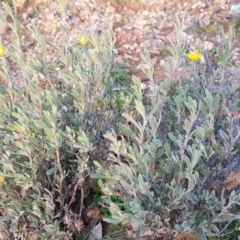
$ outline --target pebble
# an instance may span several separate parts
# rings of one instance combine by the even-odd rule
[[[137,23],[137,26],[139,29],[143,29],[144,27],[148,22],[147,21],[142,19],[141,21],[140,19]]]
[[[232,60],[236,61],[237,60],[239,59],[239,56],[235,55],[233,57],[232,55]]]
[[[240,4],[235,4],[233,5],[232,5],[230,9],[234,14],[239,13],[240,13]]]
[[[156,55],[160,55],[160,51],[159,50],[155,48],[156,49],[151,49],[148,51],[152,54]]]
[[[94,14],[90,17],[94,20],[99,20],[99,18],[98,14]]]
[[[166,17],[167,15],[168,14],[164,11],[158,11],[157,13],[158,17]]]
[[[221,35],[219,33],[215,38],[216,42],[221,43],[222,41]]]
[[[25,0],[15,0],[15,3],[19,11],[20,9],[20,11],[24,10],[24,8]]]
[[[205,49],[210,51],[211,50],[213,49],[214,44],[212,42],[208,41],[204,41],[204,47]]]
[[[25,21],[28,19],[28,13],[23,13],[22,16]],[[0,27],[1,29],[1,25]]]
[[[117,11],[116,10],[113,6],[109,5],[111,6],[107,6],[105,11],[107,12],[105,13],[113,14]]]
[[[145,16],[149,16],[149,11],[146,10],[142,12],[142,15]]]
[[[120,23],[121,22],[123,18],[121,14],[115,14],[115,18],[116,22]]]
[[[142,60],[138,57],[134,57],[131,59],[135,62],[140,62]]]
[[[136,48],[132,45],[130,45],[129,49],[130,47],[130,51],[131,49],[132,51]]]
[[[200,1],[197,2],[191,6],[191,9],[194,10],[200,8],[205,8],[206,6],[206,4]]]
[[[54,13],[51,13],[47,15],[46,18],[46,19],[50,20],[54,20],[55,18]]]

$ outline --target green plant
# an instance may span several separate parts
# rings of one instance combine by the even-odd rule
[[[150,94],[142,91],[140,79],[134,77],[132,86],[134,97],[134,109],[126,111],[121,115],[125,118],[125,123],[119,123],[117,129],[112,129],[103,136],[108,140],[110,151],[108,158],[113,164],[107,170],[95,161],[97,169],[91,177],[105,179],[100,185],[104,194],[103,199],[112,214],[111,218],[104,218],[105,221],[115,224],[130,224],[137,231],[136,240],[147,231],[154,228],[156,236],[164,232],[170,235],[185,232],[191,233],[200,239],[205,239],[209,236],[221,236],[230,232],[225,232],[226,224],[239,220],[239,214],[233,212],[233,208],[240,205],[240,195],[233,190],[226,192],[222,186],[216,189],[212,184],[214,178],[218,178],[225,172],[227,167],[238,157],[239,148],[234,147],[238,141],[240,134],[237,121],[238,115],[233,110],[237,108],[239,100],[239,95],[236,91],[237,85],[233,82],[229,82],[227,86],[225,80],[215,86],[214,79],[208,78],[208,84],[203,86],[202,81],[204,72],[199,72],[200,76],[193,81],[183,80],[180,84],[172,80],[174,75],[170,74],[170,81],[158,82],[153,79],[151,68],[148,68],[148,76],[152,81]],[[119,204],[112,201],[111,196],[117,194],[122,200],[124,204]],[[180,55],[173,54],[176,63],[180,63]],[[228,38],[230,46],[229,52],[232,48],[232,39]],[[149,98],[147,104],[143,101],[145,97]],[[174,63],[173,68],[177,68]],[[124,210],[119,207],[124,206]]]
[[[112,73],[115,56],[114,44],[115,39],[110,29],[99,35],[95,34],[87,36],[88,45],[70,44],[68,34],[68,26],[66,20],[66,1],[59,1],[62,18],[62,42],[59,46],[46,41],[37,25],[32,28],[37,42],[37,52],[27,55],[23,50],[23,45],[20,24],[17,18],[16,6],[13,1],[13,12],[8,4],[3,3],[4,8],[12,18],[13,24],[0,17],[12,30],[13,40],[6,52],[2,51],[0,71],[1,82],[0,111],[0,172],[2,177],[0,212],[2,216],[0,223],[1,229],[5,229],[6,239],[18,229],[23,232],[29,227],[33,228],[31,238],[52,239],[77,239],[81,233],[85,196],[88,191],[88,180],[94,160],[104,158],[107,150],[104,146],[102,134],[110,128],[115,128],[117,123],[120,122],[121,111],[126,110],[131,101],[131,95],[127,105],[121,96],[121,104],[117,107],[114,96],[117,85],[112,79],[117,72]],[[50,61],[48,54],[51,49],[57,50],[58,61],[54,62]],[[13,68],[17,70],[17,74],[13,74]],[[122,69],[121,74],[127,78]],[[128,92],[123,94],[126,98]]]
[[[223,81],[225,76],[224,75],[224,71],[231,58],[234,45],[235,35],[234,27],[230,26],[229,31],[227,36],[226,38],[225,34],[222,27],[221,29],[222,37],[222,43],[221,41],[222,47],[221,45],[222,49],[218,51],[218,53],[219,63],[222,70],[222,81]]]
[[[240,135],[238,122],[239,98],[238,86],[233,82],[221,81],[217,87],[212,76],[207,78],[202,71],[193,74],[194,81],[183,79],[179,83],[176,79],[180,67],[184,67],[185,43],[180,37],[177,45],[169,49],[171,56],[165,67],[170,76],[163,83],[154,78],[154,67],[147,50],[143,51],[142,58],[145,63],[141,68],[150,80],[150,88],[146,91],[142,88],[141,80],[133,76],[130,88],[128,73],[120,66],[113,65],[117,53],[114,48],[115,38],[111,30],[82,37],[80,43],[72,44],[69,40],[66,1],[58,0],[61,11],[62,43],[57,45],[46,41],[37,25],[32,29],[37,43],[37,51],[28,55],[24,52],[20,24],[17,18],[16,6],[13,1],[13,12],[8,4],[3,3],[4,8],[13,20],[10,24],[2,16],[1,18],[12,30],[13,42],[6,48],[1,40],[0,93],[0,186],[1,190],[0,215],[0,230],[7,240],[17,229],[27,235],[31,228],[31,239],[70,239],[89,238],[81,231],[87,223],[84,218],[90,176],[98,179],[99,188],[89,194],[104,208],[104,220],[113,224],[130,225],[136,232],[136,239],[140,239],[149,229],[157,236],[166,235],[170,237],[181,232],[193,233],[201,239],[228,234],[226,226],[240,218],[236,207],[240,205],[240,195],[234,191],[224,190],[223,186],[214,184],[216,179],[221,178],[239,155],[238,140]],[[228,38],[224,47],[226,53],[222,59],[219,75],[223,77],[231,55],[233,38]],[[58,61],[50,61],[48,54],[51,49],[56,50]],[[121,237],[114,234],[105,235],[105,239]],[[178,36],[180,36],[180,21],[175,25]],[[188,66],[194,69],[199,66],[190,64]],[[207,80],[206,84],[201,83],[203,78]],[[109,165],[103,164],[110,160]]]
[[[3,2],[9,4],[9,5],[13,5],[13,1],[11,0],[3,0]]]

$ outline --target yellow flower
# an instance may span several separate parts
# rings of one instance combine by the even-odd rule
[[[196,52],[189,52],[191,53],[187,53],[189,54],[187,55],[190,60],[193,61],[197,61],[202,57],[202,53]]]
[[[5,180],[5,176],[0,176],[0,183],[3,183]]]
[[[0,46],[0,56],[1,58],[4,54],[5,56],[6,50],[4,46]]]
[[[87,162],[83,162],[81,165],[82,169],[85,170],[89,167],[88,166]]]
[[[84,46],[86,45],[88,41],[85,37],[81,37],[79,40],[80,44]]]

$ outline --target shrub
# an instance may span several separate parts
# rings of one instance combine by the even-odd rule
[[[187,66],[183,61],[185,45],[179,36],[178,45],[171,48],[172,58],[164,65],[169,73],[169,81],[160,82],[154,81],[152,65],[146,52],[143,58],[148,66],[148,78],[152,79],[150,92],[146,93],[141,88],[141,83],[139,79],[133,78],[134,103],[135,107],[129,111],[125,111],[122,115],[125,119],[125,123],[119,123],[117,131],[112,129],[104,135],[110,150],[108,160],[112,161],[112,165],[107,170],[96,161],[97,171],[91,176],[98,179],[99,185],[102,189],[104,201],[112,214],[111,218],[104,218],[110,223],[131,225],[137,232],[136,239],[138,239],[150,230],[155,230],[155,235],[176,234],[183,231],[194,235],[201,240],[211,236],[219,237],[224,235],[229,224],[235,220],[239,220],[239,215],[232,210],[239,205],[240,195],[223,181],[231,170],[234,162],[239,166],[239,149],[238,144],[240,136],[238,114],[239,101],[238,84],[234,81],[230,81],[226,76],[226,67],[231,57],[234,35],[234,31],[230,28],[228,36],[228,43],[224,42],[223,51],[218,53],[220,64],[220,68],[210,73],[196,66],[195,62]],[[179,79],[180,83],[176,81],[178,68],[184,64],[190,71],[192,79]],[[123,203],[112,202],[111,195],[116,195],[122,199]],[[221,81],[216,84],[215,78],[221,77]],[[177,30],[181,28],[176,24]]]
[[[221,68],[213,74],[205,73],[194,63],[184,63],[185,45],[181,40],[180,23],[175,26],[179,36],[177,45],[169,49],[173,56],[164,64],[170,78],[163,82],[157,81],[154,77],[154,71],[148,51],[144,51],[142,57],[145,64],[142,69],[149,77],[150,86],[149,90],[143,90],[140,79],[133,77],[129,88],[129,77],[120,65],[116,65],[114,61],[116,54],[114,47],[115,38],[111,30],[81,37],[79,43],[71,44],[68,38],[65,1],[61,1],[62,19],[62,42],[59,46],[49,42],[41,35],[38,25],[33,28],[37,43],[37,51],[32,54],[23,51],[23,44],[16,8],[13,2],[13,12],[7,4],[2,4],[13,20],[13,25],[1,18],[13,31],[13,41],[6,52],[2,42],[0,75],[1,79],[0,112],[0,172],[1,196],[0,211],[1,215],[0,224],[1,233],[7,238],[18,230],[32,239],[82,239],[86,206],[86,197],[90,187],[90,177],[97,178],[102,194],[101,204],[108,210],[104,220],[114,224],[130,225],[137,232],[136,239],[140,239],[149,228],[156,235],[172,235],[181,232],[193,233],[202,239],[208,236],[218,236],[223,235],[228,224],[237,219],[238,215],[232,210],[239,205],[240,196],[236,191],[225,190],[216,180],[234,163],[239,154],[238,143],[239,136],[238,115],[239,94],[235,83],[228,81],[224,74],[231,56],[233,38],[229,37],[219,56]],[[193,80],[178,78],[178,70],[183,65],[192,75]],[[56,51],[57,61],[50,58],[48,53],[52,50]],[[221,76],[221,81],[216,87],[214,78]],[[106,161],[110,161],[110,166],[104,167]]]
[[[62,43],[57,46],[49,42],[41,35],[39,27],[35,26],[33,30],[37,43],[37,52],[31,53],[23,52],[23,42],[21,37],[20,24],[17,19],[16,8],[11,9],[8,5],[2,4],[13,20],[13,25],[1,18],[13,31],[14,38],[6,52],[2,42],[0,75],[1,79],[0,116],[1,139],[0,143],[1,149],[0,172],[3,179],[1,186],[1,232],[6,230],[6,234],[13,234],[16,230],[33,232],[31,239],[39,238],[44,239],[70,239],[80,237],[83,224],[83,206],[89,188],[88,181],[93,160],[100,159],[108,150],[104,148],[102,135],[108,129],[116,127],[122,112],[128,108],[126,97],[129,91],[121,90],[113,77],[116,73],[119,82],[124,75],[122,66],[118,68],[114,63],[116,52],[114,45],[115,39],[111,30],[86,36],[88,45],[78,43],[71,45],[68,40],[67,24],[65,20],[66,6],[62,4],[62,26],[63,30]],[[52,60],[49,51],[56,51],[57,62]],[[115,87],[119,91],[113,91]]]

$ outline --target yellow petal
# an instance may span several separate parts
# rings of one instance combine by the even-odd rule
[[[87,40],[85,37],[81,37],[79,40],[80,44],[84,46],[86,45],[88,41]]]
[[[0,183],[3,183],[5,180],[5,176],[0,176]]]
[[[0,57],[4,55],[5,55],[6,51],[5,47],[4,46],[0,46]]]
[[[197,61],[202,57],[202,53],[196,52],[190,52],[192,53],[188,53],[188,58],[192,61]]]

